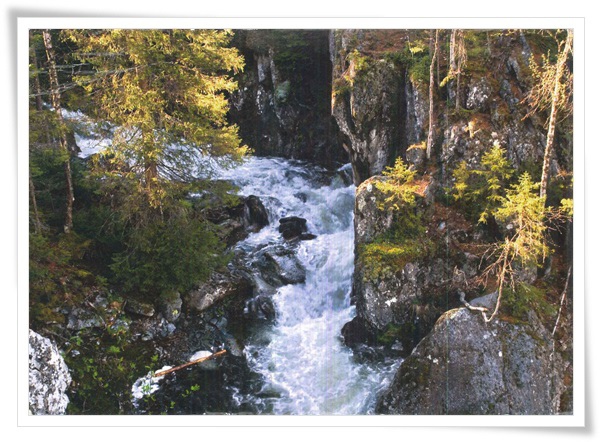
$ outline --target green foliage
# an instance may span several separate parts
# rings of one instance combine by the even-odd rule
[[[383,194],[383,198],[378,207],[380,211],[392,211],[394,215],[392,229],[368,244],[360,245],[358,250],[359,264],[363,266],[367,278],[374,279],[389,276],[402,269],[408,262],[422,258],[432,253],[434,245],[430,239],[424,235],[425,230],[422,216],[418,213],[416,205],[416,191],[418,187],[415,181],[415,171],[410,171],[400,157],[393,167],[388,167],[383,173],[385,180],[375,182],[375,187]]]
[[[495,210],[494,215],[499,221],[512,224],[514,232],[507,247],[511,248],[510,255],[519,260],[520,264],[524,266],[537,265],[540,259],[546,257],[550,251],[546,241],[547,219],[551,216],[553,209],[545,207],[545,199],[538,195],[539,183],[534,183],[528,173],[523,173],[519,178],[519,182],[511,187],[501,199],[501,205]]]
[[[389,209],[395,211],[400,211],[407,207],[411,208],[415,206],[415,192],[417,188],[414,182],[416,172],[409,169],[401,158],[398,158],[393,167],[387,167],[382,174],[386,178],[385,180],[376,182],[376,186],[385,196],[384,202],[380,205],[380,209]]]
[[[528,312],[532,309],[542,318],[549,317],[555,317],[557,308],[547,301],[544,290],[529,284],[520,283],[515,285],[514,289],[509,286],[504,292],[504,301],[505,313],[515,318],[526,321]]]
[[[361,54],[357,49],[354,49],[347,57],[350,62],[354,67],[355,76],[360,77],[364,75],[369,69],[371,64],[369,58],[365,55]]]
[[[65,31],[65,36],[80,48],[77,58],[91,65],[96,71],[91,75],[77,77],[96,104],[95,117],[114,126],[112,146],[102,152],[103,159],[96,163],[106,181],[128,181],[129,190],[138,199],[145,199],[150,207],[161,208],[177,183],[189,182],[207,170],[199,170],[198,156],[205,155],[230,160],[237,160],[246,153],[246,146],[241,146],[236,127],[228,124],[226,117],[228,109],[227,95],[237,86],[228,73],[242,70],[243,60],[235,48],[227,47],[232,35],[230,31],[208,30],[115,30]]]
[[[86,287],[103,283],[99,279],[94,277],[91,273],[77,265],[89,246],[89,242],[73,233],[68,235],[62,234],[52,239],[40,234],[30,233],[29,238],[29,304],[30,322],[34,325],[42,325],[55,322],[61,323],[64,319],[63,315],[59,313],[59,309],[68,303],[75,304],[83,298]]]
[[[372,243],[360,245],[358,250],[359,264],[363,267],[365,278],[373,281],[392,276],[403,269],[407,263],[430,256],[434,250],[434,243],[428,238],[424,236],[414,238],[393,236],[391,237],[381,237],[377,239]]]
[[[427,54],[419,57],[415,57],[410,66],[409,67],[409,73],[411,80],[415,83],[419,84],[424,84],[428,83],[429,79],[429,73],[431,62],[431,56],[427,53]]]
[[[159,217],[144,217],[144,223],[128,231],[128,235],[125,241],[126,250],[115,255],[113,264],[110,266],[115,275],[115,280],[128,292],[138,294],[153,299],[172,292],[189,290],[198,281],[206,279],[213,269],[226,263],[226,258],[223,254],[223,245],[218,239],[216,227],[200,218],[190,207],[181,207],[177,209],[171,209],[169,213]]]
[[[72,390],[68,392],[70,401],[66,413],[73,414],[113,415],[133,413],[131,386],[144,370],[149,370],[153,368],[149,363],[153,349],[148,345],[130,344],[128,332],[116,334],[108,333],[109,329],[97,332],[89,330],[81,331],[72,337],[67,345],[65,360],[69,368],[73,381]],[[158,360],[152,359],[153,364]]]
[[[293,30],[271,30],[264,31],[262,44],[266,46],[263,50],[267,51],[269,46],[273,48],[274,58],[274,62],[280,72],[287,78],[289,78],[300,75],[306,66],[310,64],[313,45],[310,40],[312,36],[312,32]]]
[[[565,215],[571,218],[573,217],[574,213],[574,203],[572,198],[565,198],[561,200],[561,204],[560,209]]]
[[[480,223],[487,223],[494,211],[502,201],[502,192],[512,176],[513,171],[505,155],[505,150],[500,147],[499,143],[495,142],[492,148],[483,155],[479,169],[470,169],[463,160],[453,172],[453,177],[455,181],[453,192],[454,199],[459,202],[463,202],[464,207],[468,210],[470,216],[477,216]]]

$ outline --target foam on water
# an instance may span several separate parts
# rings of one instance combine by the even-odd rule
[[[309,232],[319,235],[313,241],[302,241],[296,253],[308,272],[305,283],[281,287],[273,297],[277,313],[276,323],[267,333],[267,345],[263,335],[254,342],[247,343],[245,352],[251,368],[264,377],[263,391],[254,398],[245,398],[260,405],[265,413],[282,414],[367,414],[373,410],[377,392],[386,386],[398,364],[372,366],[356,363],[350,350],[343,345],[340,332],[344,324],[354,317],[354,307],[349,304],[354,260],[354,233],[353,226],[354,186],[345,184],[340,176],[326,177],[326,171],[302,163],[272,158],[251,158],[239,167],[222,173],[223,178],[232,179],[240,188],[240,194],[259,196],[268,210],[271,224],[260,232],[252,235],[238,246],[248,250],[257,245],[282,241],[278,230],[278,219],[284,216],[298,216],[306,218]]]

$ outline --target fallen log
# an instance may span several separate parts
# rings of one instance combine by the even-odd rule
[[[219,351],[206,357],[199,358],[181,365],[165,370],[154,373],[152,377],[160,377],[193,365],[207,361],[218,357],[223,355],[228,351],[224,350]]]

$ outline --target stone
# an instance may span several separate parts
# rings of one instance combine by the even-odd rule
[[[354,222],[355,226],[355,240],[357,244],[371,242],[378,236],[391,228],[393,221],[393,213],[390,211],[383,211],[379,209],[378,202],[383,201],[384,195],[376,186],[377,182],[383,181],[383,177],[377,176],[369,179],[359,186],[356,191],[355,208],[355,218]]]
[[[244,71],[235,77],[240,87],[231,94],[229,115],[231,122],[239,125],[239,134],[246,144],[253,147],[255,153],[260,156],[274,156],[315,161],[329,168],[348,162],[347,155],[339,140],[337,126],[330,113],[331,87],[331,78],[329,54],[329,30],[279,31],[275,39],[271,30],[239,30],[231,43],[243,53],[246,61]],[[286,44],[287,38],[293,38],[294,45]]]
[[[280,224],[278,229],[281,234],[287,240],[299,237],[303,233],[307,232],[307,220],[303,218],[295,216],[281,218],[279,221]]]
[[[213,272],[208,281],[200,284],[193,290],[188,293],[185,300],[187,307],[197,312],[201,312],[208,309],[218,302],[228,298],[237,297],[245,298],[252,294],[252,288],[251,284],[246,278],[235,276],[230,273],[223,273]]]
[[[32,415],[60,415],[65,414],[69,401],[66,391],[71,382],[71,378],[68,368],[55,343],[29,329],[29,410]]]
[[[74,307],[70,312],[68,316],[67,325],[67,329],[77,331],[88,328],[100,327],[104,327],[104,322],[102,318],[94,311],[93,311],[79,307]]]
[[[183,304],[181,296],[179,293],[175,292],[169,296],[163,297],[161,300],[161,304],[160,309],[163,316],[167,321],[172,323],[176,321],[180,316],[182,311],[182,304]]]
[[[419,147],[415,147],[407,149],[406,154],[406,162],[410,165],[412,170],[422,171],[424,168],[426,160],[426,149]]]
[[[125,311],[133,314],[148,317],[152,317],[155,313],[155,309],[153,305],[148,303],[142,302],[135,299],[128,299],[125,305]]]
[[[251,231],[256,232],[269,224],[269,217],[266,209],[259,197],[251,195],[244,200],[244,213],[243,217],[244,221],[244,226]]]
[[[272,300],[270,296],[266,295],[260,295],[247,301],[246,305],[244,309],[244,315],[247,319],[272,321],[276,318],[276,313],[274,305]]]
[[[469,87],[467,95],[466,108],[470,110],[475,110],[482,112],[489,110],[489,101],[492,93],[492,89],[485,77],[481,77],[478,81],[474,81]]]
[[[295,284],[304,282],[306,278],[306,271],[293,251],[282,246],[271,246],[264,249],[258,253],[258,258],[255,264],[265,282],[272,286],[276,287],[288,284]]]
[[[442,315],[429,335],[421,341],[411,354],[403,361],[390,386],[379,398],[375,412],[382,414],[444,415],[451,414],[485,415],[506,414],[524,415],[555,414],[559,412],[560,396],[565,388],[562,374],[563,366],[560,356],[553,350],[552,337],[534,313],[530,312],[527,322],[511,322],[495,319],[489,323],[485,323],[480,313],[461,308],[448,311]]]

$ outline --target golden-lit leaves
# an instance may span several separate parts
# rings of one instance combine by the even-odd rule
[[[233,34],[226,30],[135,30],[115,29],[110,30],[65,30],[64,36],[77,44],[80,49],[79,59],[92,65],[95,74],[77,78],[94,100],[97,117],[114,125],[113,144],[105,153],[112,165],[127,165],[128,173],[137,173],[141,192],[147,195],[152,206],[167,195],[163,191],[163,174],[176,174],[178,179],[193,178],[191,154],[190,150],[202,155],[225,156],[237,159],[247,151],[241,145],[236,127],[227,125],[226,117],[228,104],[225,94],[234,90],[237,86],[230,73],[243,69],[243,59],[235,48],[227,47]],[[156,167],[163,173],[155,176],[156,181],[146,181],[144,171],[149,167]]]

